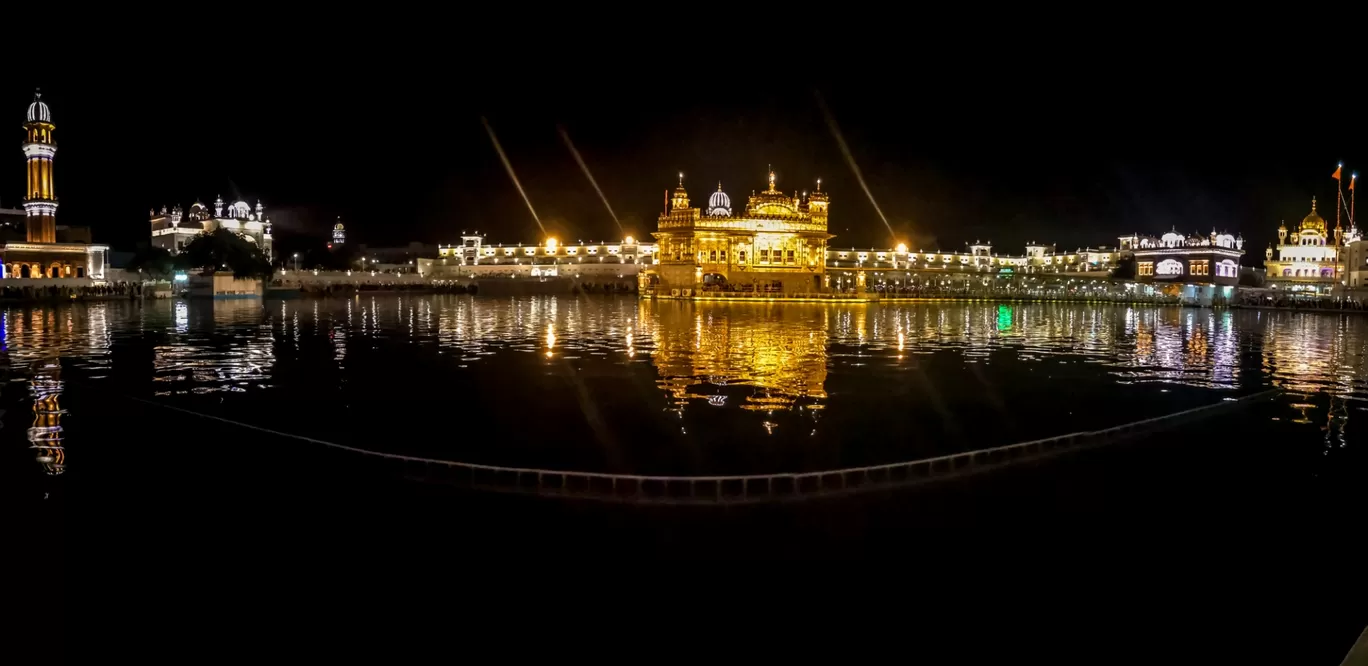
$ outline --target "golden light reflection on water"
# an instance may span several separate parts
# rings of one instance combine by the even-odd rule
[[[1012,410],[994,394],[1025,377],[1063,398],[1072,390],[1105,391],[1114,384],[1157,393],[1180,386],[1221,392],[1275,385],[1296,394],[1267,417],[1322,430],[1326,449],[1346,447],[1349,417],[1368,407],[1368,316],[1059,304],[1055,305],[941,304],[905,305],[701,304],[641,301],[634,298],[374,296],[327,300],[109,303],[7,308],[3,320],[3,348],[15,368],[35,368],[55,357],[81,380],[103,380],[119,369],[125,377],[150,376],[154,395],[170,400],[189,394],[241,394],[251,408],[276,409],[282,402],[251,402],[247,394],[259,392],[272,401],[318,386],[318,379],[295,369],[303,359],[332,368],[345,380],[358,360],[386,358],[396,345],[410,346],[424,362],[407,368],[405,381],[431,387],[466,378],[478,363],[498,370],[510,383],[526,380],[530,363],[539,375],[610,378],[615,391],[646,393],[683,417],[684,408],[743,415],[751,435],[794,433],[794,414],[803,415],[802,435],[838,407],[844,415],[876,397],[934,401],[953,382],[986,395],[989,409]],[[51,377],[31,369],[29,395],[46,413],[60,414]],[[960,413],[951,401],[935,407],[961,421],[984,418],[982,413]],[[112,353],[120,344],[138,351]],[[1216,396],[1195,393],[1204,403]]]
[[[32,401],[33,421],[26,433],[31,448],[35,450],[35,458],[48,475],[57,475],[64,473],[66,468],[65,448],[61,418],[64,412],[59,403],[63,385],[60,377],[61,367],[58,358],[54,358],[33,362],[31,369],[29,389]]]
[[[826,396],[827,354],[826,318],[813,308],[776,308],[759,318],[747,307],[708,309],[678,303],[642,304],[643,316],[639,318],[649,330],[655,349],[651,358],[659,374],[658,384],[680,407],[691,399],[709,401],[710,395],[690,390],[701,385],[749,387],[738,405],[744,410],[766,411],[785,409],[801,404],[808,409],[820,409]]]

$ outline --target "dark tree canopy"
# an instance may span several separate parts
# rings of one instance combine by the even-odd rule
[[[268,277],[274,272],[264,252],[254,243],[233,232],[223,229],[199,234],[187,244],[176,258],[179,268],[209,272],[226,269],[232,271],[236,277]]]
[[[164,280],[170,279],[176,268],[175,257],[165,249],[149,245],[143,245],[138,248],[128,266],[131,270],[138,270],[153,279]]]
[[[1135,279],[1137,275],[1137,263],[1134,257],[1127,256],[1121,258],[1111,273],[1110,277],[1114,279],[1119,279],[1128,280]]]

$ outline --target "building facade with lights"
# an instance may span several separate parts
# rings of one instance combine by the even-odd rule
[[[5,242],[0,248],[0,277],[21,279],[54,278],[103,279],[107,263],[108,246],[87,243],[59,242],[56,219],[59,203],[55,193],[54,160],[57,148],[51,110],[36,92],[33,101],[28,107],[24,127],[26,137],[22,147],[27,163],[27,181],[23,206],[25,214],[25,241]]]
[[[974,241],[960,250],[914,250],[901,243],[896,248],[831,248],[828,230],[829,196],[818,187],[808,196],[778,192],[773,172],[767,190],[750,196],[744,210],[733,213],[730,197],[719,186],[703,207],[693,207],[681,180],[660,217],[654,243],[640,242],[629,236],[618,242],[563,244],[551,237],[540,244],[489,244],[481,233],[462,235],[460,244],[439,245],[432,276],[457,278],[506,277],[638,278],[642,293],[680,297],[714,290],[787,294],[878,291],[893,292],[1009,286],[1018,291],[1052,284],[1070,291],[1101,289],[1124,259],[1135,258],[1140,288],[1126,287],[1128,293],[1147,296],[1158,293],[1200,304],[1232,297],[1239,278],[1244,239],[1214,231],[1208,236],[1184,236],[1173,232],[1157,237],[1134,234],[1120,238],[1119,246],[1059,251],[1052,244],[1027,243],[1022,254],[997,254],[991,242]]]
[[[654,258],[655,244],[639,243],[631,236],[615,242],[564,244],[553,238],[547,239],[540,245],[530,244],[486,244],[484,235],[461,235],[461,244],[438,245],[438,266],[475,268],[483,266],[482,272],[487,273],[501,268],[505,271],[524,267],[530,276],[553,276],[572,273],[565,269],[586,265],[637,265],[641,263],[651,263]]]
[[[273,258],[272,238],[270,221],[265,215],[263,206],[259,200],[254,208],[241,199],[228,206],[221,197],[216,198],[212,214],[204,204],[197,202],[184,214],[178,205],[169,209],[164,205],[160,211],[150,210],[151,246],[162,248],[174,254],[178,253],[199,234],[225,228],[260,247],[269,259]]]
[[[1311,294],[1329,294],[1345,277],[1346,266],[1341,265],[1341,248],[1360,240],[1360,234],[1352,223],[1347,233],[1338,227],[1333,232],[1333,242],[1325,220],[1318,214],[1316,200],[1312,198],[1311,211],[1291,234],[1285,224],[1280,224],[1278,231],[1278,244],[1265,249],[1266,285],[1271,288]]]
[[[1181,298],[1185,302],[1193,302],[1206,305],[1223,300],[1229,302],[1238,283],[1244,242],[1242,238],[1213,230],[1208,236],[1193,235],[1188,237],[1171,230],[1159,237],[1133,234],[1119,238],[1121,252],[1135,258],[1137,281],[1160,286],[1162,293]]]
[[[826,271],[827,241],[834,236],[828,233],[829,196],[820,189],[820,181],[806,200],[798,193],[787,194],[777,189],[775,172],[770,171],[767,190],[751,194],[744,208],[733,214],[730,198],[719,183],[717,191],[710,194],[707,207],[692,207],[681,174],[679,184],[671,196],[668,210],[660,215],[656,231],[657,251],[654,263],[647,269],[644,283],[657,290],[696,289],[718,284],[749,285],[755,290],[801,293],[819,292],[827,288]]]

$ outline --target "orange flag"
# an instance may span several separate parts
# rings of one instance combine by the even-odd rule
[[[1342,165],[1336,167],[1337,168],[1332,177],[1337,180],[1341,180]]]

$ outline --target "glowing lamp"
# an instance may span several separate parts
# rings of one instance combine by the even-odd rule
[[[627,236],[623,241],[627,244],[632,244],[635,242],[632,236]]]
[[[899,243],[896,248],[897,253],[907,253],[907,247],[905,243]]]
[[[558,241],[554,238],[548,238],[545,243],[545,246],[547,253],[555,253],[558,243]]]

